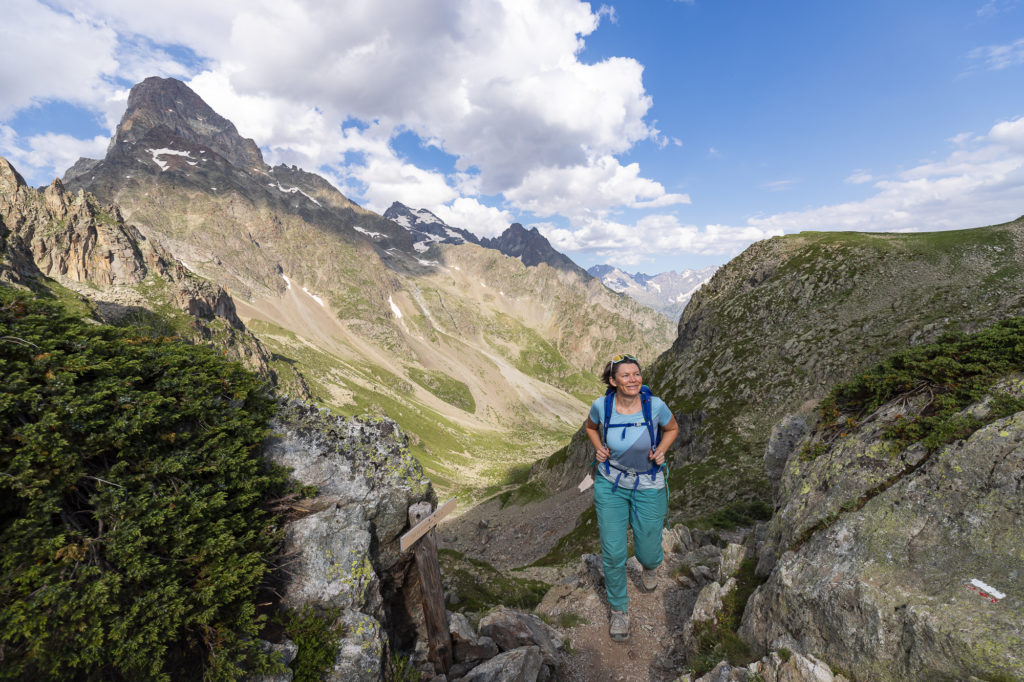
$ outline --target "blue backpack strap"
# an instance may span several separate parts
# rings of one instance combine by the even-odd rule
[[[642,385],[640,393],[643,418],[644,422],[648,429],[650,436],[652,445],[652,449],[657,447],[660,442],[660,438],[661,434],[659,426],[654,423],[652,412],[652,392],[648,386]]]
[[[606,391],[604,403],[603,424],[602,422],[603,434],[602,441],[606,446],[608,441],[607,437],[611,415],[613,411],[613,405],[615,394],[615,389],[609,387]],[[610,465],[608,460],[605,460],[605,471],[610,474]]]

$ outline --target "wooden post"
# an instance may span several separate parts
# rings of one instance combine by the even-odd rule
[[[453,655],[451,637],[445,611],[444,598],[437,555],[436,534],[432,526],[430,530],[417,541],[415,547],[415,558],[420,577],[425,623],[432,658],[439,671],[447,675],[453,664]],[[425,501],[411,506],[408,513],[410,525],[414,527],[430,517],[432,510],[430,503]]]

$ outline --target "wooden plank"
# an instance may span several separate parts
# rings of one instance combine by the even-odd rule
[[[439,521],[451,512],[456,507],[456,498],[454,497],[446,502],[436,511],[417,523],[405,534],[400,538],[400,546],[402,552],[406,551],[420,538],[435,527]],[[413,505],[410,509],[410,524],[413,524],[412,517],[412,509],[421,505]]]
[[[431,657],[438,672],[447,674],[453,665],[453,647],[445,610],[443,591],[438,561],[435,531],[431,527],[426,535],[422,536],[416,546],[415,557],[420,579],[424,617]],[[430,506],[429,502],[425,502],[409,507],[409,518],[410,524],[422,522],[429,519]]]

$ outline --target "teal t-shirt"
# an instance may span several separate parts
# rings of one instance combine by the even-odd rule
[[[612,400],[613,411],[607,436],[607,444],[611,453],[610,460],[618,467],[643,474],[651,469],[653,463],[649,456],[652,445],[649,431],[643,422],[642,409],[633,414],[619,414]],[[672,420],[672,414],[667,406],[660,398],[651,397],[652,419],[657,425],[665,426]],[[603,433],[605,396],[601,396],[593,402],[589,416],[591,422],[602,425]],[[654,479],[647,475],[641,475],[637,489],[664,488],[664,473],[660,472]],[[614,482],[621,472],[613,468],[606,472],[604,466],[599,465],[598,470],[604,476]],[[623,474],[618,483],[632,488],[635,481],[632,477]]]

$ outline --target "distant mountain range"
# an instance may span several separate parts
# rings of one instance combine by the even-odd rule
[[[654,275],[639,273],[632,274],[610,265],[594,265],[587,270],[588,274],[598,279],[609,288],[629,296],[635,300],[656,310],[675,320],[679,318],[693,294],[705,283],[709,281],[716,271],[718,266],[697,270],[669,271]]]

